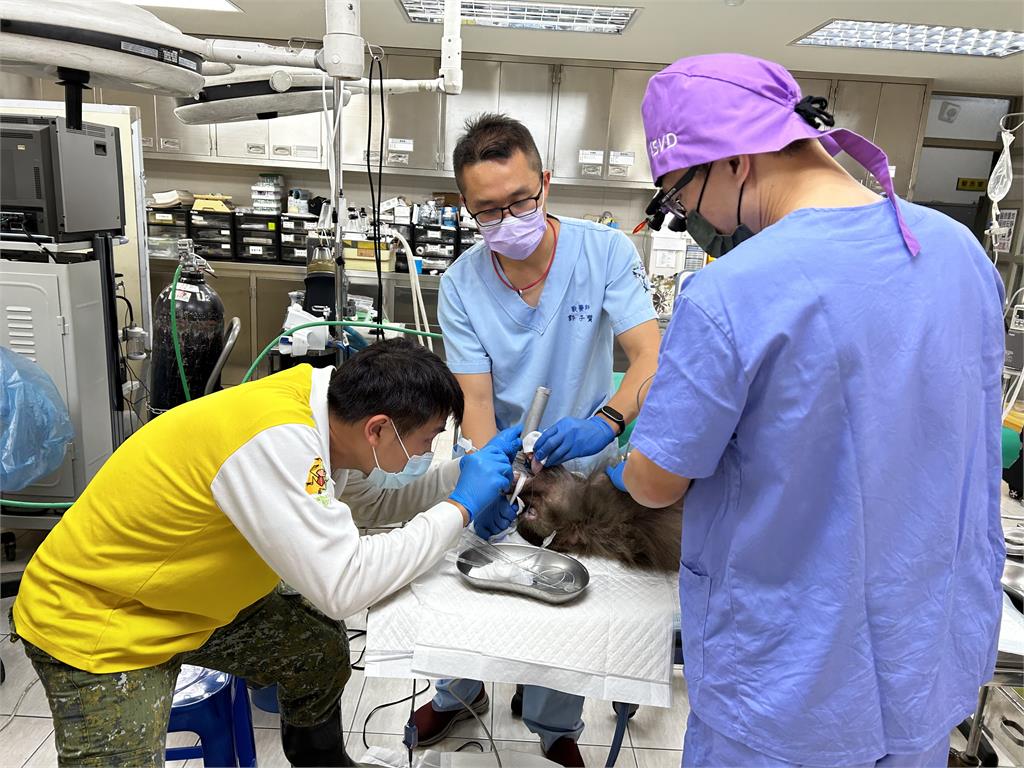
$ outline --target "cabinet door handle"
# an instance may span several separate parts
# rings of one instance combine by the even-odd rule
[[[164,151],[181,152],[181,143],[179,138],[160,138],[159,142],[160,150]]]
[[[274,145],[272,149],[272,153],[276,156],[289,156],[292,154],[292,150],[290,146],[286,145]]]
[[[258,143],[246,143],[246,152],[249,154],[253,154],[266,155],[266,144]]]

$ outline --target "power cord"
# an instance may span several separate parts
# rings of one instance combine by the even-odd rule
[[[449,689],[449,693],[467,710],[471,713],[483,729],[492,749],[499,768],[503,768],[503,766],[500,755],[490,731],[473,708],[454,692],[453,688],[455,683],[460,681],[456,679],[452,681],[452,685]]]
[[[369,66],[368,77],[368,108],[366,165],[372,218],[371,225],[378,284],[376,307],[377,319],[382,322],[384,317],[383,310],[383,285],[380,240],[380,208],[382,192],[382,176],[385,124],[382,56],[373,53]],[[372,159],[373,95],[372,91],[375,66],[378,72],[380,116],[377,184],[375,189],[372,169]],[[375,332],[378,339],[383,338],[383,331],[378,328]]]
[[[46,255],[51,260],[56,261],[54,254],[40,241],[35,238],[37,237],[26,228],[23,219],[20,223],[20,228],[23,234]]]
[[[369,745],[367,741],[366,736],[369,721],[378,711],[410,701],[414,701],[416,697],[425,693],[429,690],[430,686],[428,681],[421,690],[417,691],[414,689],[413,694],[394,701],[379,705],[372,709],[366,716],[362,730],[362,737],[364,748],[369,749]],[[415,687],[415,678],[412,683]]]
[[[14,706],[11,713],[3,724],[0,724],[0,732],[4,731],[14,720],[25,698],[31,689],[39,682],[39,678],[35,677],[31,682],[26,685]]]

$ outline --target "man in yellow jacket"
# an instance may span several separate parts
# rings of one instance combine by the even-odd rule
[[[437,563],[478,511],[487,515],[511,481],[511,460],[520,444],[516,429],[504,431],[477,453],[431,467],[431,445],[450,417],[461,420],[464,398],[452,374],[438,357],[408,340],[375,343],[337,370],[302,366],[181,405],[142,428],[117,450],[37,551],[26,570],[12,613],[13,626],[43,683],[53,714],[60,765],[161,766],[174,684],[182,663],[211,667],[262,685],[278,684],[284,753],[293,765],[353,765],[344,748],[338,701],[351,672],[343,620],[394,592]],[[379,536],[359,537],[357,522],[367,526],[408,520],[407,526]],[[298,593],[275,589],[282,580]]]

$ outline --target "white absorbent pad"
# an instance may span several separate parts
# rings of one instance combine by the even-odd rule
[[[676,576],[638,571],[604,559],[579,558],[591,573],[590,585],[582,596],[569,604],[553,605],[514,594],[477,590],[466,585],[451,562],[444,561],[410,586],[370,609],[367,627],[365,663],[367,675],[393,677],[464,678],[539,685],[582,696],[654,706],[670,707],[673,637],[679,607]]]

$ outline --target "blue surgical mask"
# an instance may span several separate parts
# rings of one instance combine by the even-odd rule
[[[384,471],[380,466],[376,454],[375,448],[371,446],[376,466],[367,477],[368,481],[379,488],[391,490],[401,488],[425,474],[432,462],[433,453],[429,452],[415,456],[410,456],[392,420],[392,425],[401,446],[407,457],[407,463],[404,469],[397,473]]]

